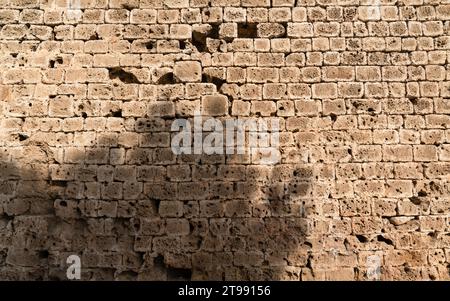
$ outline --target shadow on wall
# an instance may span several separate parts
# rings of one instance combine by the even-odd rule
[[[67,257],[74,254],[81,257],[82,279],[161,280],[205,279],[210,280],[253,280],[300,279],[302,267],[310,268],[309,255],[315,241],[307,238],[313,226],[308,214],[317,214],[312,195],[313,168],[307,164],[250,165],[248,155],[174,155],[170,148],[170,120],[151,118],[138,118],[135,123],[135,132],[119,133],[116,139],[100,139],[100,131],[95,146],[58,148],[50,147],[32,134],[28,137],[12,133],[13,146],[0,148],[0,279],[39,279],[66,280]],[[135,134],[138,144],[133,147],[120,146],[120,136]]]

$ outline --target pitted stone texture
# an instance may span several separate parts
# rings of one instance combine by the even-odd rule
[[[202,78],[202,70],[201,65],[199,62],[193,61],[180,61],[175,63],[174,70],[174,75],[182,82],[200,82]]]
[[[203,97],[202,100],[202,114],[213,116],[220,116],[227,115],[228,111],[228,99],[225,95],[221,95],[217,94],[218,95],[208,95]]]
[[[66,279],[67,257],[80,255],[83,280],[368,280],[448,280],[450,260],[450,100],[450,76],[448,70],[450,43],[450,6],[447,0],[332,1],[318,0],[105,0],[73,1],[70,11],[64,1],[13,0],[0,3],[0,280]],[[280,160],[276,165],[265,165],[267,146],[240,155],[235,148],[249,143],[242,134],[223,154],[206,154],[199,141],[208,140],[212,146],[220,139],[208,130],[184,138],[192,153],[176,155],[170,146],[178,133],[171,129],[173,120],[186,118],[192,127],[198,111],[211,128],[235,119],[261,122],[276,119],[279,123],[279,147],[272,155]]]

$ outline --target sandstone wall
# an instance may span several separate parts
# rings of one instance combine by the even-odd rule
[[[133,279],[144,280],[187,279],[232,280],[293,279],[369,279],[370,262],[379,259],[382,279],[449,279],[450,261],[450,101],[450,51],[450,2],[446,0],[81,0],[67,4],[68,0],[0,0],[0,279],[66,279],[67,256],[79,255],[82,263],[82,279]],[[176,118],[191,118],[196,110],[226,119],[239,117],[280,118],[281,161],[274,166],[260,164],[257,157],[246,155],[174,155],[170,147],[172,121]]]

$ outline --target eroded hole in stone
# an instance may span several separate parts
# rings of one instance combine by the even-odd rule
[[[196,48],[199,52],[205,52],[208,50],[207,47],[207,38],[218,39],[219,39],[219,28],[220,24],[209,24],[209,28],[205,30],[194,30],[192,34],[192,43]]]
[[[415,205],[420,205],[421,203],[421,199],[418,197],[410,197],[409,200]]]
[[[213,83],[216,87],[218,92],[221,88],[224,83],[226,83],[227,82],[223,79],[215,76],[209,75],[204,73],[203,75],[202,73],[202,82],[205,83]]]
[[[206,46],[206,42],[207,34],[197,31],[193,31],[192,38],[192,43],[196,48],[199,52],[205,52],[207,47]]]
[[[393,245],[393,241],[389,239],[384,237],[385,236],[379,235],[377,237],[377,241],[382,242],[383,242],[389,245]]]
[[[52,186],[63,187],[67,187],[68,183],[67,181],[61,180],[51,180],[46,182],[48,183],[48,184]],[[61,201],[61,203],[63,202],[65,201]]]
[[[167,274],[168,280],[190,280],[192,275],[192,270],[190,269],[177,268],[167,267]]]
[[[433,238],[437,238],[439,233],[436,231],[432,231],[428,233],[428,236]],[[447,236],[449,235],[448,233]]]
[[[414,96],[408,96],[409,101],[414,105],[417,105],[418,101],[418,98]]]
[[[109,78],[111,79],[115,79],[117,78],[124,83],[130,84],[135,83],[135,84],[139,84],[140,82],[136,76],[132,73],[126,71],[121,68],[117,67],[113,67],[115,68],[108,68],[109,74]]]
[[[208,34],[208,38],[209,37],[213,39],[219,39],[219,36],[220,24],[210,24],[211,28]]]
[[[426,192],[422,190],[421,190],[418,192],[418,196],[421,197],[426,197],[428,195],[427,192]]]
[[[19,134],[18,137],[19,137],[19,141],[24,141],[28,139],[30,137],[28,135],[24,134]]]
[[[238,23],[238,38],[257,38],[257,23]]]
[[[49,252],[46,250],[42,250],[38,252],[38,254],[39,258],[43,259],[47,259],[49,256]]]
[[[63,59],[62,57],[58,57],[53,60],[49,60],[49,67],[51,68],[55,68],[56,64],[56,63],[61,64],[63,64]]]
[[[176,268],[168,266],[164,262],[165,260],[163,255],[158,255],[153,259],[153,263],[154,267],[158,268],[165,271],[167,275],[168,280],[190,280],[192,276],[192,271],[191,269],[181,268]]]
[[[1,249],[0,252],[0,265],[3,265],[6,261],[7,255],[7,251],[9,250],[5,249]]]
[[[119,109],[114,111],[111,110],[109,114],[108,113],[107,117],[122,117],[122,111],[123,110]]]
[[[144,45],[145,46],[147,50],[152,50],[156,48],[156,41],[147,41],[149,42],[145,42]]]
[[[151,199],[151,201],[152,205],[155,210],[155,211],[159,211],[160,202],[162,202],[158,199]]]
[[[363,235],[356,235],[356,239],[357,238],[359,242],[364,243],[368,242],[369,241],[368,238]]]
[[[154,258],[153,263],[155,267],[165,268],[164,260],[164,256],[160,255],[159,255]]]
[[[337,120],[337,115],[336,115],[332,113],[330,115],[331,120],[334,122]]]
[[[127,9],[125,10],[130,10],[130,11],[138,7],[136,6],[128,3],[124,3],[123,5],[122,3],[122,8]]]
[[[166,84],[174,84],[176,83],[176,79],[173,73],[174,72],[169,72],[165,74],[158,79],[157,84],[165,85]]]

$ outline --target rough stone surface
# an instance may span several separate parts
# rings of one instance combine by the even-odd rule
[[[446,0],[309,0],[305,1],[277,0],[204,1],[200,0],[110,0],[70,1],[82,6],[64,7],[66,1],[0,0],[0,279],[66,279],[67,259],[71,254],[81,257],[82,279],[163,280],[183,279],[228,280],[312,280],[329,279],[358,280],[369,279],[367,260],[379,256],[381,280],[450,279],[450,78],[450,3]],[[279,117],[281,162],[274,166],[260,165],[256,155],[176,155],[170,150],[171,122],[178,117],[193,117],[196,110],[225,119],[239,117]]]
[[[174,69],[174,75],[182,82],[200,82],[202,77],[202,68],[200,63],[195,61],[189,62],[191,61],[177,61],[179,62],[175,62]]]

